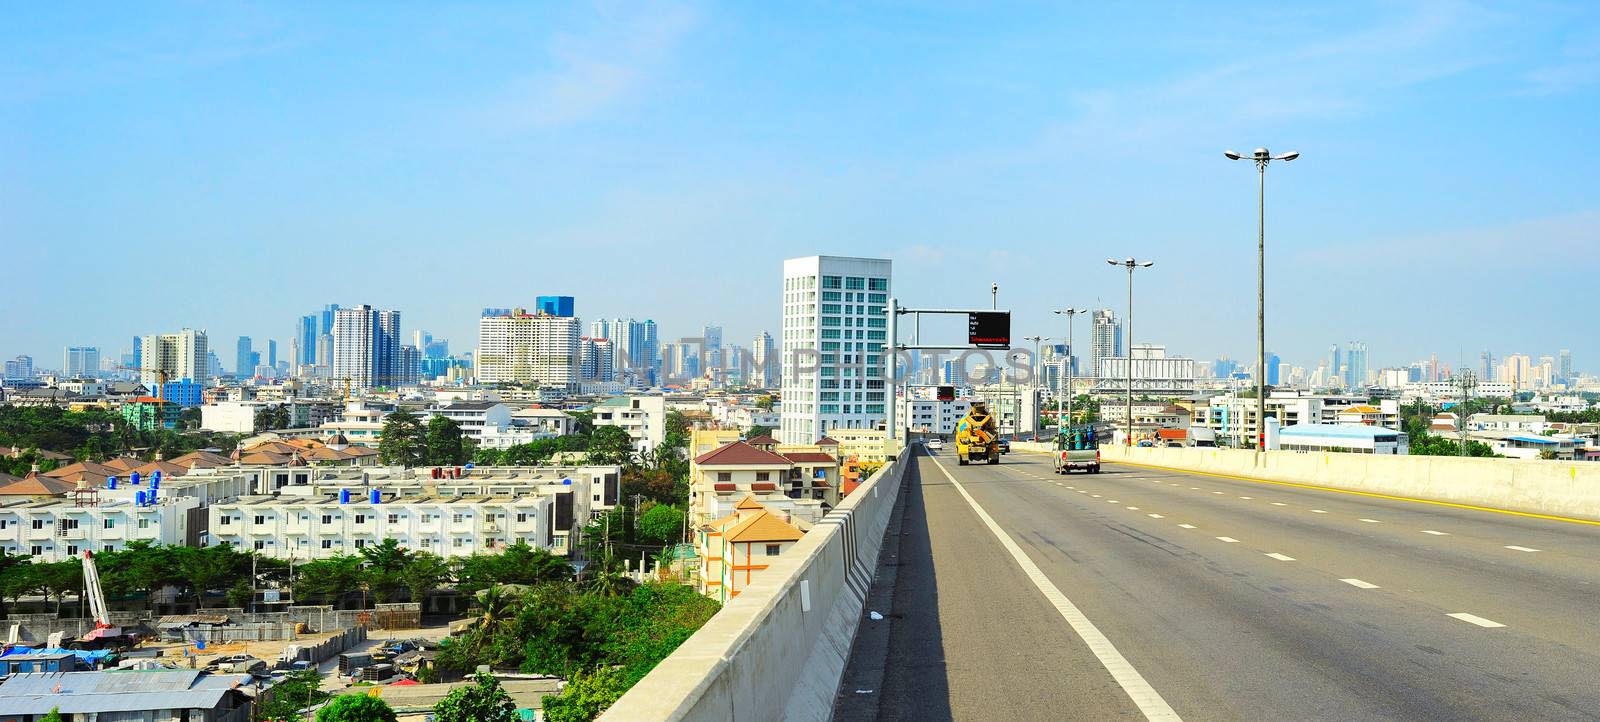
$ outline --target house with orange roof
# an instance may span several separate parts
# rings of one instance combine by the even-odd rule
[[[735,598],[778,558],[804,536],[802,529],[785,516],[766,507],[752,496],[748,495],[735,504],[733,513],[704,525],[697,536],[700,556],[703,562],[699,585],[701,593],[725,602]]]
[[[820,519],[838,500],[837,460],[819,450],[778,452],[758,448],[742,441],[734,441],[691,458],[689,475],[691,524],[698,525],[709,523],[728,514],[736,502],[746,496],[753,496],[761,503],[809,523]]]

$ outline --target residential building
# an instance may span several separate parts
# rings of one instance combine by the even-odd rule
[[[336,421],[327,421],[321,424],[322,436],[340,435],[346,438],[350,444],[376,448],[381,440],[383,421],[388,411],[361,400],[353,400],[347,402],[340,419]]]
[[[814,445],[777,445],[757,439],[755,443],[735,441],[702,453],[691,460],[689,479],[690,489],[690,524],[697,530],[732,512],[733,504],[752,495],[772,509],[809,524],[816,522],[839,501],[838,457]],[[706,432],[695,431],[694,436],[699,437]]]
[[[351,308],[333,309],[332,358],[331,374],[334,379],[347,382],[350,388],[361,389],[399,386],[404,380],[400,339],[400,315],[399,311],[381,310],[364,304]]]
[[[888,319],[887,303],[891,288],[892,262],[888,259],[812,256],[785,260],[783,269],[782,394],[781,422],[778,437],[786,444],[810,443],[835,428],[876,428],[886,420],[887,400],[885,389],[890,355],[885,353]]]
[[[393,538],[403,547],[425,551],[447,558],[496,551],[521,539],[531,546],[566,553],[566,548],[555,549],[551,533],[555,519],[555,495],[546,493],[505,496],[473,496],[449,495],[402,497],[373,488],[365,492],[343,488],[333,498],[292,495],[247,496],[209,506],[209,527],[211,540],[276,558],[316,559],[359,552],[362,548]]]
[[[248,336],[238,336],[236,343],[236,352],[235,377],[246,378],[255,375],[255,369],[260,363],[260,354],[252,349],[252,339]]]
[[[971,398],[958,398],[938,400],[931,387],[912,387],[913,394],[908,398],[899,398],[896,419],[912,432],[950,437],[955,433],[956,425],[966,414],[971,404]]]
[[[481,444],[485,434],[502,432],[512,424],[511,408],[502,403],[491,401],[457,401],[441,406],[436,405],[427,409],[423,419],[424,425],[435,416],[447,418],[455,422],[461,429],[464,437],[472,439],[476,443]]]
[[[1475,413],[1467,417],[1467,427],[1472,431],[1509,432],[1538,435],[1543,434],[1548,427],[1546,417],[1542,415],[1501,414]]]
[[[19,355],[13,359],[6,361],[4,365],[4,380],[11,381],[32,379],[34,375],[33,361],[30,355]]]
[[[132,428],[142,431],[151,431],[163,429],[175,429],[181,413],[181,409],[178,404],[154,397],[140,397],[124,402],[121,407],[121,415]]]
[[[580,324],[577,318],[526,312],[523,308],[515,308],[500,314],[501,309],[487,309],[479,321],[479,347],[476,359],[477,382],[484,384],[532,384],[576,391],[580,378]]]
[[[753,374],[747,380],[747,384],[765,389],[777,389],[780,383],[780,366],[778,350],[773,338],[769,333],[764,331],[752,340],[751,355],[754,366],[752,370]]]
[[[623,428],[632,439],[636,451],[642,454],[649,453],[665,441],[667,408],[665,396],[656,394],[611,397],[592,408],[593,422],[596,427],[615,426]]]
[[[155,384],[171,380],[188,379],[203,383],[211,379],[208,340],[205,332],[185,328],[176,333],[144,336],[140,338],[140,382],[153,389]]]
[[[547,315],[565,317],[574,317],[574,296],[537,296],[535,306],[538,312]]]
[[[100,373],[100,353],[97,347],[87,346],[65,348],[62,370],[63,375],[70,378],[93,377]]]
[[[129,542],[140,541],[156,544],[180,546],[193,543],[189,534],[190,510],[201,508],[203,499],[193,496],[169,496],[161,493],[157,492],[157,502],[139,505],[132,492],[113,499],[103,490],[97,504],[81,505],[68,496],[46,498],[9,494],[0,497],[0,549],[9,555],[31,556],[35,562],[54,562],[76,559],[86,550],[100,552],[122,550]],[[87,484],[103,487],[104,477],[100,478]],[[56,482],[55,486],[76,486],[76,482]],[[149,494],[147,486],[138,493]]]
[[[1091,376],[1102,377],[1106,374],[1102,360],[1123,355],[1122,324],[1111,309],[1093,310],[1091,330],[1091,359],[1090,366]]]
[[[734,506],[733,513],[704,525],[698,536],[698,551],[703,563],[700,579],[700,592],[724,602],[736,597],[754,581],[755,577],[803,537],[805,533],[781,513],[775,513],[751,496],[746,496]]]
[[[628,386],[647,387],[656,385],[660,381],[661,361],[661,351],[655,322],[651,320],[638,321],[630,318],[625,319],[596,320],[591,326],[591,337],[608,339],[612,342],[616,380],[625,382]]]
[[[615,381],[615,353],[612,342],[606,338],[580,337],[579,342],[580,348],[579,377],[582,381],[599,382]]]

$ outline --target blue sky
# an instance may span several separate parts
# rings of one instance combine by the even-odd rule
[[[1015,334],[1064,335],[1048,308],[1125,303],[1125,275],[1103,263],[1106,256],[1156,259],[1138,279],[1135,336],[1201,359],[1254,354],[1255,171],[1221,157],[1223,148],[1301,150],[1301,160],[1268,170],[1269,345],[1291,363],[1312,365],[1330,342],[1366,341],[1374,365],[1492,351],[1549,354],[1571,347],[1579,368],[1600,371],[1593,298],[1600,271],[1600,7],[1590,4],[1342,3],[1319,9],[1298,4],[622,3],[25,5],[0,24],[0,235],[8,268],[0,356],[29,353],[53,367],[68,343],[119,349],[135,334],[205,327],[228,366],[235,335],[288,340],[295,317],[331,302],[400,308],[406,331],[420,327],[470,349],[480,307],[530,305],[537,294],[575,294],[580,315],[654,317],[671,338],[720,322],[730,343],[778,327],[781,259],[818,253],[893,257],[897,295],[913,306],[985,305],[991,281],[1017,315]]]

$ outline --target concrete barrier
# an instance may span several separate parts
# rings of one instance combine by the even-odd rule
[[[693,721],[728,720],[828,720],[859,622],[884,533],[912,455],[903,453],[896,462],[884,466],[808,532],[800,541],[619,700],[600,719],[616,722],[643,720]]]
[[[1275,451],[1267,451],[1258,459],[1254,451],[1216,448],[1169,448],[1106,446],[1101,447],[1102,458],[1108,462],[1122,461],[1172,469],[1323,486],[1339,489],[1590,520],[1600,520],[1600,463],[1509,459]]]

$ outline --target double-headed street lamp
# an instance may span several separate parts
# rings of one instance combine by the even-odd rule
[[[1256,449],[1257,457],[1265,450],[1265,396],[1266,374],[1264,335],[1264,186],[1265,170],[1272,160],[1288,162],[1299,158],[1299,152],[1290,152],[1274,155],[1265,148],[1256,148],[1249,157],[1232,150],[1225,151],[1224,156],[1232,160],[1253,160],[1258,169],[1259,180],[1258,187],[1258,362],[1256,367],[1258,408]]]
[[[1080,313],[1087,313],[1088,309],[1067,308],[1052,311],[1058,315],[1066,315],[1068,324],[1067,351],[1065,364],[1067,380],[1062,394],[1058,394],[1057,401],[1058,435],[1067,429],[1062,420],[1062,395],[1066,396],[1066,423],[1070,424],[1072,416],[1073,371],[1075,351],[1073,344],[1073,317]],[[1062,384],[1058,375],[1058,387]]]
[[[1050,337],[1038,335],[1024,337],[1025,340],[1033,341],[1035,345],[1034,354],[1030,364],[1030,392],[1033,396],[1034,402],[1037,408],[1037,398],[1042,365],[1040,361],[1040,342],[1050,340]],[[1036,408],[1035,418],[1035,427],[1032,432],[1035,442],[1037,434],[1041,409]],[[1020,418],[1020,411],[1017,416]]]
[[[1133,338],[1132,334],[1133,320],[1133,273],[1136,268],[1148,268],[1154,266],[1153,261],[1138,261],[1131,257],[1121,261],[1106,259],[1109,265],[1125,267],[1128,272],[1128,308],[1126,322],[1127,351],[1126,362],[1127,392],[1126,400],[1127,426],[1125,445],[1133,446],[1133,415],[1132,411],[1133,381]]]

